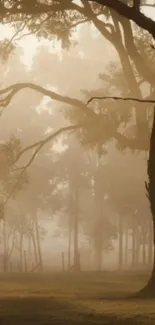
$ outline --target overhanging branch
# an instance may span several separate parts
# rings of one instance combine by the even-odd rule
[[[84,103],[80,100],[66,96],[59,95],[59,94],[53,91],[47,89],[39,85],[38,85],[31,83],[17,83],[0,90],[0,107],[4,109],[4,108],[8,106],[15,95],[20,91],[27,88],[38,92],[44,96],[47,96],[53,100],[54,100],[64,103],[62,104],[67,104],[73,106],[82,110],[82,111],[90,116],[94,116],[97,114],[90,109],[86,109],[85,103]]]

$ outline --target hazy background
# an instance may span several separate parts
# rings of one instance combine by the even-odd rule
[[[69,215],[74,214],[68,202],[70,203],[71,179],[79,192],[78,201],[78,249],[80,253],[81,269],[103,269],[140,267],[151,267],[152,260],[149,256],[151,219],[148,202],[145,193],[145,182],[147,178],[147,150],[131,150],[130,148],[120,149],[111,138],[102,145],[107,151],[100,156],[97,145],[80,145],[79,135],[62,135],[55,141],[45,146],[39,153],[27,171],[29,180],[14,198],[9,199],[5,209],[6,221],[5,228],[1,221],[1,243],[0,248],[2,260],[8,249],[10,267],[15,270],[23,263],[25,251],[29,270],[35,266],[35,259],[41,257],[44,268],[62,269],[62,251],[65,258],[65,268],[68,268],[69,222]],[[13,83],[24,82],[32,82],[57,92],[62,95],[80,99],[85,103],[90,96],[84,94],[81,90],[97,92],[103,88],[111,95],[120,95],[123,83],[121,66],[118,54],[113,46],[91,25],[85,23],[76,29],[72,36],[73,42],[69,49],[62,49],[60,41],[37,40],[35,36],[25,37],[19,41],[17,47],[11,54],[6,62],[1,61],[0,65],[1,77],[1,89]],[[41,139],[50,132],[69,124],[70,112],[75,109],[66,105],[52,100],[34,91],[26,89],[18,93],[4,111],[0,119],[1,127],[1,141],[7,142],[12,135],[20,140],[22,148]],[[37,216],[37,228],[39,233],[39,248],[35,248],[34,242],[29,239],[28,230],[23,230],[21,239],[21,227],[27,228],[34,215]],[[135,130],[134,114],[127,124],[126,132],[131,139]],[[73,263],[73,257],[75,253],[74,220],[72,225],[71,254],[71,266]],[[143,97],[148,97],[150,89],[147,82],[143,82],[140,87]],[[111,71],[116,71],[116,80],[114,87],[103,75],[111,77]],[[22,157],[18,163],[18,167],[23,165],[31,156],[32,151]],[[9,28],[1,27],[1,34],[8,36],[12,33]],[[117,107],[121,112],[126,109],[126,104],[120,102]],[[93,180],[97,184],[99,190],[94,190]],[[152,9],[147,14],[155,17]],[[92,191],[99,191],[101,198]],[[115,104],[110,104],[113,112]],[[37,258],[35,254],[35,249],[38,249]],[[149,147],[149,135],[146,140]],[[101,203],[102,212],[98,212]],[[36,236],[36,247],[38,244],[38,240]],[[3,197],[3,183],[1,193]],[[102,100],[99,105],[104,105]],[[97,242],[100,236],[101,242]]]

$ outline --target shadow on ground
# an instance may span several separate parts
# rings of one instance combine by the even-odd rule
[[[32,325],[49,324],[58,325],[56,324],[65,325],[96,325],[100,324],[105,325],[136,325],[141,324],[152,325],[155,321],[154,317],[152,319],[142,314],[130,315],[126,314],[119,316],[115,314],[110,313],[110,309],[107,313],[99,313],[83,306],[77,304],[75,305],[67,301],[59,301],[54,298],[47,297],[49,299],[43,298],[24,298],[11,298],[0,300],[0,325],[4,325],[15,324],[23,325],[27,324]]]

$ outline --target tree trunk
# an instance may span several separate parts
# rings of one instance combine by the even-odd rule
[[[150,142],[150,149],[148,163],[148,178],[149,180],[147,185],[146,183],[147,195],[150,203],[150,207],[152,215],[153,223],[153,239],[154,249],[155,247],[155,107],[154,109],[154,113],[152,130]],[[152,273],[148,282],[144,288],[137,293],[132,296],[132,298],[154,298],[155,296],[155,248],[154,250],[154,259],[153,264]]]
[[[72,234],[72,217],[73,213],[72,209],[73,211],[72,207],[73,203],[72,200],[73,202],[72,197],[72,193],[69,193],[70,198],[69,207],[68,223],[68,270],[70,270],[71,266],[71,250]]]
[[[122,216],[119,216],[119,270],[122,270],[123,266],[123,229]]]
[[[97,271],[102,271],[102,248],[101,244],[98,248],[96,255],[96,256],[97,262],[96,260],[97,264]]]
[[[27,273],[27,255],[25,249],[24,252],[24,272]]]
[[[20,235],[20,239],[19,242],[20,240],[20,245],[19,249],[20,251],[19,252],[20,256],[20,260],[19,264],[20,268],[20,272],[23,272],[23,233],[21,229]]]
[[[151,266],[152,266],[153,248],[153,225],[152,220],[149,220],[149,227],[148,242],[148,265]]]
[[[129,240],[128,236],[129,238],[128,233],[128,226],[127,226],[125,234],[125,267],[129,266],[128,265],[128,238]]]
[[[136,237],[135,228],[133,224],[132,231],[132,266],[135,267],[136,259]]]
[[[144,267],[146,264],[146,231],[143,227],[143,233],[142,238],[143,236],[142,245],[142,261]]]
[[[36,213],[34,218],[34,222],[36,234],[36,238],[38,251],[39,263],[39,267],[41,272],[43,269],[43,264],[42,260],[41,247],[40,241],[39,230],[38,224],[37,213]]]
[[[68,270],[70,270],[71,266],[71,230],[70,223],[69,221],[69,225],[68,238]],[[68,217],[71,219],[71,216]]]
[[[6,220],[4,216],[3,225],[3,243],[4,247],[3,254],[3,269],[4,273],[6,273],[8,269],[8,264],[7,251],[7,247],[6,232]]]
[[[80,271],[80,263],[79,256],[78,243],[78,239],[79,223],[78,206],[78,192],[79,191],[75,190],[74,195],[74,270],[76,271]]]
[[[88,241],[88,271],[92,270],[91,269],[91,247],[90,238]]]
[[[64,253],[63,251],[61,256],[62,258],[62,272],[66,271],[65,270],[65,258]]]
[[[27,238],[28,238],[28,263],[29,267],[30,267],[32,260],[32,243],[30,233]]]
[[[34,230],[32,230],[32,232],[31,236],[34,250],[34,253],[35,263],[37,266],[39,262],[38,261],[38,255],[37,250],[35,237]]]
[[[136,238],[136,265],[138,266],[140,261],[140,257],[141,247],[141,232],[138,226],[137,225]]]

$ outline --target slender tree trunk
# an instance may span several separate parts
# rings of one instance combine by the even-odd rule
[[[146,264],[146,231],[143,227],[143,232],[142,239],[143,237],[142,244],[142,261],[144,267]]]
[[[127,268],[128,264],[128,243],[129,239],[128,232],[128,228],[127,226],[125,233],[125,265]]]
[[[25,250],[24,253],[24,272],[27,273],[27,255]]]
[[[138,265],[140,261],[140,256],[141,242],[141,234],[139,230],[139,228],[138,226],[135,230],[136,244],[135,251],[136,249],[135,256],[135,263],[138,267]]]
[[[96,255],[97,261],[97,271],[101,271],[102,269],[102,249],[101,245],[99,245],[97,251]]]
[[[149,220],[149,227],[148,242],[148,265],[151,266],[152,266],[152,262],[154,261],[152,261],[153,253],[153,224],[152,220]]]
[[[119,216],[119,270],[122,270],[123,266],[123,227],[122,216]]]
[[[77,270],[78,266],[78,215],[77,211],[75,211],[74,216],[74,269]]]
[[[19,240],[20,248],[19,246],[20,252],[19,250],[20,256],[20,264],[19,262],[20,267],[20,271],[23,272],[23,233],[21,230],[20,235],[20,239]]]
[[[78,242],[78,237],[79,227],[79,223],[78,206],[78,193],[77,188],[74,193],[74,270],[76,271],[80,271],[80,263],[79,259]]]
[[[69,208],[68,223],[68,270],[70,270],[71,266],[71,241],[72,237],[71,239],[72,235],[72,217],[73,213],[72,208],[73,203],[72,200],[72,193],[69,193],[70,197]]]
[[[38,260],[38,256],[36,243],[34,231],[31,236],[34,250],[34,254],[35,260],[36,265],[38,265],[39,261]]]
[[[132,231],[132,266],[135,267],[136,259],[136,237],[135,228],[133,224]]]
[[[8,264],[7,251],[7,247],[6,232],[6,220],[4,216],[3,225],[3,243],[4,247],[3,250],[3,269],[4,273],[6,273],[8,268]]]
[[[62,258],[62,272],[66,271],[65,270],[65,258],[64,253],[63,251],[61,256]]]
[[[39,263],[39,267],[42,272],[43,269],[42,256],[41,251],[41,247],[39,234],[39,230],[37,217],[37,213],[35,214],[34,225],[35,223],[36,238],[38,251]]]
[[[88,241],[88,270],[92,269],[91,268],[91,247],[90,238]]]
[[[68,240],[68,270],[70,270],[71,266],[71,229],[69,224]],[[71,216],[70,217],[71,219]]]
[[[32,243],[30,233],[27,238],[28,240],[28,260],[30,264],[32,257]]]

